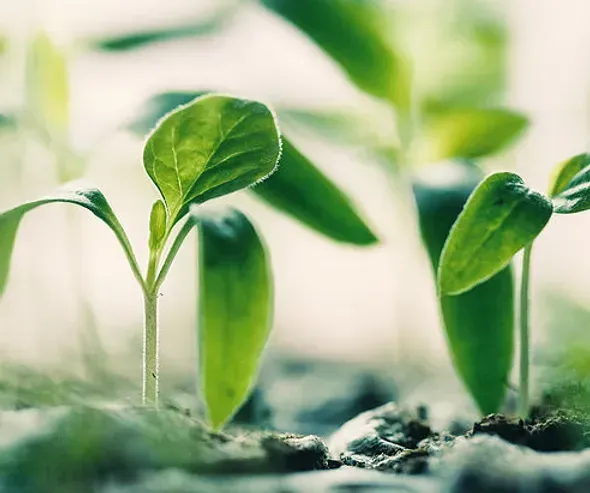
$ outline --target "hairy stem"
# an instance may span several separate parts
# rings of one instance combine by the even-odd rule
[[[519,374],[519,406],[518,408],[519,414],[523,419],[527,417],[529,402],[529,303],[529,292],[530,270],[532,244],[525,248],[523,256],[522,278],[521,278],[519,323],[520,327],[520,365]]]
[[[142,403],[148,405],[158,406],[159,374],[159,342],[158,319],[158,296],[157,292],[144,292],[144,322],[143,345],[143,370]]]

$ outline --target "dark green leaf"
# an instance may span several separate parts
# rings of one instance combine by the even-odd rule
[[[355,84],[364,91],[374,96],[388,100],[405,109],[408,104],[409,83],[407,69],[404,62],[389,41],[387,29],[383,21],[383,13],[379,6],[379,2],[372,1],[330,0],[262,0],[263,4],[293,24],[309,37],[328,55],[341,66]]]
[[[486,415],[499,411],[504,399],[507,384],[512,366],[514,329],[514,310],[513,281],[511,268],[507,266],[485,282],[480,284],[469,291],[455,296],[442,295],[440,302],[447,339],[455,368],[477,404],[482,414]]]
[[[107,224],[115,234],[125,251],[130,262],[134,262],[134,256],[126,234],[104,196],[98,189],[81,186],[75,182],[60,189],[53,195],[37,200],[25,203],[0,214],[0,295],[4,292],[8,276],[11,258],[17,231],[22,218],[28,212],[42,205],[59,202],[75,204],[88,210]],[[136,267],[135,263],[132,268]]]
[[[524,116],[511,111],[500,109],[454,109],[447,113],[435,116],[425,123],[423,131],[419,136],[415,145],[416,160],[420,162],[434,162],[451,158],[463,158],[472,159],[487,156],[501,151],[514,141],[524,131],[528,124],[528,120]]]
[[[553,197],[565,191],[569,188],[570,183],[578,173],[588,166],[590,166],[590,154],[584,153],[575,156],[561,163],[554,169],[550,181],[548,196]]]
[[[264,247],[253,226],[245,216],[236,210],[229,214],[217,218],[197,216],[199,243],[199,344],[200,382],[210,421],[214,429],[218,429],[226,423],[246,399],[254,382],[260,361],[272,324],[273,289],[270,264]],[[197,214],[194,205],[190,214]]]
[[[566,188],[553,198],[554,208],[555,212],[563,214],[567,214],[581,212],[590,209],[590,165],[584,168],[578,173],[567,183]]]
[[[203,96],[167,115],[149,137],[144,148],[144,163],[147,173],[158,188],[167,207],[170,224],[177,222],[187,211],[190,203],[202,203],[210,199],[224,195],[252,185],[269,175],[275,169],[280,153],[280,138],[275,118],[270,109],[261,103],[212,94]]]
[[[476,188],[451,230],[442,252],[439,268],[439,287],[442,295],[459,294],[488,279],[508,265],[512,257],[520,250],[534,240],[546,225],[552,214],[552,206],[549,200],[542,195],[528,188],[517,174],[505,172],[491,174]]]
[[[178,91],[171,91],[158,94],[149,99],[142,110],[139,116],[134,119],[127,127],[132,131],[140,135],[144,135],[150,132],[157,124],[160,119],[178,107],[189,103],[199,97],[210,93],[213,91],[196,91],[192,92]]]
[[[359,215],[347,197],[303,155],[283,136],[283,151],[278,170],[268,179],[256,186],[252,191],[274,207],[290,215],[306,225],[335,240],[358,245],[368,245],[377,242],[377,238]]]
[[[504,398],[508,376],[512,366],[514,319],[513,296],[513,282],[510,266],[466,293],[455,296],[442,296],[440,302],[447,341],[455,368],[483,414],[498,412]],[[419,214],[421,234],[435,273],[444,243],[453,224],[471,193],[482,177],[479,169],[465,163],[447,163],[428,167],[414,179],[413,187]]]

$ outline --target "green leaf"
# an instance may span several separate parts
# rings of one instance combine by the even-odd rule
[[[393,102],[396,106],[406,109],[409,103],[409,80],[407,66],[401,56],[397,53],[389,39],[388,26],[384,24],[383,11],[375,1],[325,0],[261,0],[264,5],[287,20],[308,36],[345,71],[350,78],[360,89],[372,95]]]
[[[168,113],[179,107],[187,104],[199,97],[214,92],[213,91],[194,91],[190,92],[184,91],[173,91],[161,93],[151,97],[141,110],[139,115],[128,124],[127,128],[133,132],[140,135],[144,135],[148,133],[157,125],[158,121]]]
[[[590,165],[584,168],[578,173],[567,183],[566,188],[553,198],[554,209],[556,213],[567,214],[581,212],[590,209]]]
[[[148,138],[144,150],[144,163],[146,171],[159,190],[168,210],[169,224],[173,225],[188,212],[188,206],[192,203],[198,204],[252,185],[274,172],[280,153],[280,141],[278,128],[274,116],[269,108],[262,103],[213,94],[203,96],[167,115]]]
[[[69,123],[69,88],[67,62],[63,53],[55,46],[47,35],[39,34],[31,40],[28,48],[27,69],[27,103],[29,111],[39,125],[53,136],[63,140],[67,135]]]
[[[559,164],[553,171],[551,175],[548,196],[553,197],[563,192],[568,188],[570,183],[578,173],[588,166],[590,166],[590,154],[584,153],[575,156]]]
[[[149,227],[150,234],[148,243],[151,250],[154,251],[158,249],[162,241],[165,237],[167,229],[166,224],[167,219],[166,214],[166,209],[164,203],[160,200],[158,200],[153,204],[150,216]]]
[[[368,245],[378,242],[377,238],[358,213],[346,195],[342,192],[283,136],[283,151],[278,170],[269,178],[254,188],[253,192],[275,208],[287,213],[307,226],[337,241],[359,245]]]
[[[247,397],[254,382],[262,354],[272,326],[273,289],[270,263],[260,238],[249,220],[241,212],[234,211],[221,217],[195,216],[198,226],[199,249],[199,356],[201,389],[208,411],[209,419],[214,429],[219,429],[231,418]],[[191,215],[196,214],[196,207],[192,207]]]
[[[455,368],[483,414],[498,412],[504,399],[508,377],[512,367],[514,320],[513,280],[510,267],[506,267],[491,278],[467,292],[456,296],[441,296],[440,303],[447,342]],[[441,251],[451,228],[469,196],[480,180],[482,174],[478,168],[464,163],[451,162],[427,167],[414,175],[413,185],[419,216],[421,235],[435,272],[438,266]]]
[[[168,42],[187,38],[204,37],[215,34],[223,30],[231,19],[239,12],[239,2],[232,1],[230,2],[217,2],[221,7],[207,17],[175,25],[109,37],[92,39],[87,43],[90,49],[109,52],[122,52],[140,49],[156,43]]]
[[[499,152],[511,144],[524,131],[528,124],[528,120],[524,116],[511,111],[500,109],[454,109],[446,113],[434,116],[427,121],[415,144],[413,151],[417,162],[434,162],[452,158],[463,158],[470,159],[479,158]]]
[[[513,359],[514,319],[514,305],[513,282],[511,267],[507,266],[492,277],[467,292],[455,296],[443,295],[439,300],[443,317],[446,335],[454,366],[478,406],[481,413],[485,415],[499,411],[503,403]]]
[[[454,225],[444,246],[439,267],[439,287],[442,295],[459,294],[488,279],[508,265],[511,259],[516,253],[535,239],[550,219],[552,212],[552,203],[542,195],[528,188],[517,174],[505,172],[491,174],[474,191]]]
[[[16,120],[14,116],[12,115],[0,114],[0,130],[11,129],[13,129],[16,125]]]
[[[104,196],[98,189],[84,186],[77,183],[71,183],[56,191],[53,195],[19,205],[0,214],[0,296],[4,292],[8,277],[10,264],[18,227],[24,215],[28,212],[42,205],[59,202],[78,205],[88,210],[108,225],[114,233],[124,249],[135,275],[139,275],[136,261],[129,241],[122,227]]]

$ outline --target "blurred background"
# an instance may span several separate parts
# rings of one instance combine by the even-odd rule
[[[371,90],[379,74],[367,72],[365,85],[291,21],[279,1],[215,0],[125,1],[23,0],[0,5],[0,209],[46,193],[68,179],[83,177],[102,188],[129,235],[142,265],[146,264],[148,211],[157,194],[144,172],[141,157],[144,134],[129,130],[153,96],[164,92],[214,90],[262,100],[277,109],[280,126],[315,165],[326,173],[349,197],[380,240],[378,245],[363,247],[332,241],[271,208],[248,193],[236,193],[226,200],[250,213],[268,243],[275,272],[276,297],[275,324],[269,353],[356,363],[394,374],[409,397],[420,401],[424,392],[443,388],[467,399],[451,367],[439,319],[431,268],[420,240],[413,200],[396,172],[406,140],[400,113],[415,113],[414,122],[456,106],[508,108],[529,118],[529,128],[500,152],[483,156],[479,163],[485,170],[515,169],[536,189],[544,191],[551,168],[562,160],[587,150],[590,136],[590,30],[586,27],[590,7],[585,0],[373,0],[341,0],[360,22],[369,6],[380,20],[372,32],[398,57],[400,72],[409,74],[394,97],[398,112]],[[139,376],[142,305],[140,290],[112,233],[82,210],[52,205],[26,217],[17,239],[8,288],[0,305],[0,353],[9,360],[49,368],[67,367],[81,373],[94,358]],[[589,214],[555,219],[538,240],[533,263],[533,337],[540,351],[549,347],[553,356],[578,351],[571,359],[574,371],[584,371],[590,360],[590,297]],[[161,291],[162,371],[190,372],[195,359],[195,241],[187,243]],[[450,177],[429,171],[429,159],[454,157],[432,151],[441,143],[425,131],[414,154],[403,155],[414,171],[444,181]],[[62,98],[64,108],[49,109],[51,132],[31,118],[44,91]],[[35,63],[38,36],[56,52]],[[354,29],[340,43],[354,51]],[[403,86],[411,79],[411,103],[405,104]],[[61,66],[64,77],[48,75]]]

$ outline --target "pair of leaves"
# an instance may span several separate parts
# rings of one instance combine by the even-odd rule
[[[566,214],[584,211],[590,208],[590,154],[580,154],[557,166],[550,183],[549,192],[550,199],[528,188],[519,176],[512,173],[495,173],[486,178],[473,192],[452,228],[441,253],[438,275],[441,308],[456,367],[483,412],[496,412],[502,402],[503,392],[500,377],[507,377],[512,357],[512,328],[513,297],[509,263],[517,252],[533,242],[543,229],[554,212]],[[482,327],[492,320],[493,327]],[[492,361],[485,355],[493,355]]]
[[[271,326],[272,287],[267,257],[258,235],[245,217],[237,212],[222,220],[202,218],[195,210],[197,204],[253,184],[273,170],[280,154],[278,130],[272,113],[262,104],[224,96],[210,95],[198,99],[167,116],[154,131],[146,143],[145,160],[146,170],[162,194],[163,201],[157,201],[150,219],[150,239],[159,247],[166,215],[174,220],[190,209],[187,227],[198,223],[201,246],[200,266],[201,282],[200,346],[203,389],[212,423],[217,428],[227,421],[245,399],[250,388]],[[26,203],[0,214],[0,295],[4,291],[19,224],[26,213],[42,205],[59,202],[70,203],[87,209],[107,224],[119,240],[140,283],[146,288],[126,234],[102,193],[97,189],[72,184],[49,197]]]
[[[357,245],[368,245],[376,242],[377,238],[356,210],[350,199],[283,135],[283,150],[278,169],[271,177],[252,189],[252,192],[272,206],[293,217],[305,225],[334,240]],[[207,92],[170,92],[154,96],[145,106],[139,116],[129,125],[129,129],[138,134],[144,134],[156,124],[161,117],[178,106],[182,105]]]
[[[439,270],[439,286],[441,294],[458,294],[468,290],[502,270],[517,252],[532,242],[544,228],[553,212],[565,214],[580,212],[590,208],[590,154],[580,154],[559,165],[554,173],[549,189],[550,199],[528,188],[520,177],[514,173],[502,172],[490,175],[475,190],[453,227],[443,250]]]
[[[466,293],[454,296],[442,295],[440,301],[441,311],[447,341],[455,369],[470,392],[482,413],[487,414],[498,411],[504,398],[506,386],[512,363],[514,326],[513,283],[511,268],[506,267],[491,278]],[[415,174],[413,188],[418,210],[421,235],[435,272],[438,267],[440,255],[449,232],[469,196],[481,178],[480,169],[464,163],[449,162],[431,166],[426,170],[422,170],[423,176]]]

